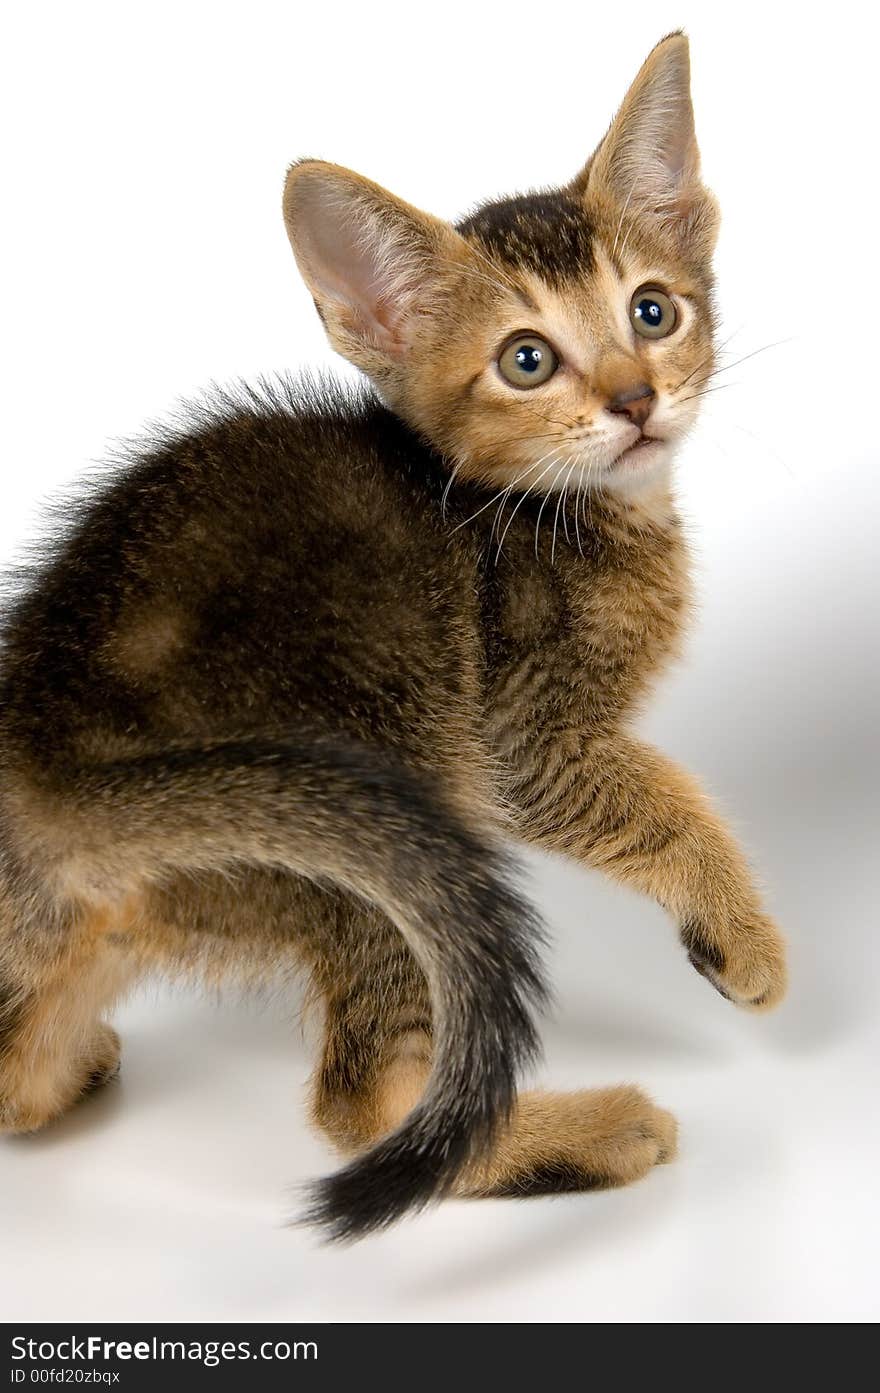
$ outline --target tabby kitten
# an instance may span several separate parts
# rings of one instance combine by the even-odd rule
[[[222,396],[189,433],[152,441],[92,500],[9,611],[0,700],[0,1129],[38,1129],[118,1069],[119,1041],[105,1014],[141,973],[154,968],[252,979],[301,964],[323,1009],[324,1044],[313,1093],[314,1118],[351,1161],[317,1188],[311,1215],[337,1237],[359,1236],[439,1194],[518,1195],[626,1184],[675,1154],[675,1121],[634,1087],[516,1096],[516,1075],[537,1048],[534,1015],[543,1000],[539,922],[514,888],[505,836],[564,851],[651,895],[673,914],[690,960],[726,998],[757,1009],[776,1004],[785,989],[783,947],[735,843],[692,779],[631,733],[629,722],[655,676],[678,646],[688,609],[688,557],[669,482],[672,456],[695,419],[702,384],[713,369],[712,255],[718,212],[699,178],[685,37],[673,33],[650,54],[595,155],[568,187],[488,203],[455,227],[421,212],[350,171],[309,159],[288,174],[283,209],[295,256],[334,347],[366,373],[375,390],[281,383]]]

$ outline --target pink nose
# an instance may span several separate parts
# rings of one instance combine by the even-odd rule
[[[643,427],[652,411],[655,395],[654,389],[648,383],[637,383],[610,397],[606,409],[611,413],[624,415],[639,428]]]

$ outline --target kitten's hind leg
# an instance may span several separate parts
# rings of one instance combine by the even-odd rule
[[[343,896],[326,896],[321,952],[313,960],[313,984],[325,1007],[323,1055],[313,1082],[312,1112],[315,1121],[343,1154],[355,1155],[395,1129],[423,1094],[431,1066],[431,1007],[426,978],[393,924],[379,913]]]
[[[5,891],[0,896],[0,1132],[29,1132],[40,1128],[115,1074],[119,1064],[119,1038],[102,1015],[129,985],[134,971],[132,961],[104,916],[71,911],[50,911],[38,916],[31,907],[20,909]]]
[[[333,919],[333,935],[315,977],[326,1004],[324,1055],[315,1080],[313,1111],[317,1122],[343,1152],[356,1154],[396,1128],[423,1093],[431,1067],[430,1004],[423,974],[389,922],[353,903]],[[567,1093],[526,1092],[517,1099],[512,1116],[498,1134],[490,1152],[463,1172],[454,1193],[470,1196],[524,1196],[620,1186],[643,1177],[654,1165],[674,1159],[677,1127],[672,1116],[631,1085]]]

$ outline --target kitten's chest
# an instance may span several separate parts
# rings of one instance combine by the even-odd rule
[[[561,557],[523,564],[524,556],[513,558],[507,572],[494,580],[489,606],[487,641],[487,714],[493,748],[510,759],[539,733],[601,730],[617,722],[643,693],[653,677],[677,650],[686,618],[689,595],[688,558],[678,525],[663,534],[644,538],[605,538],[583,557],[570,550]]]

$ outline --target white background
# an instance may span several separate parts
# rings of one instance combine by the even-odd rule
[[[278,203],[287,162],[308,153],[351,165],[436,213],[455,216],[481,197],[568,178],[588,155],[649,48],[682,22],[691,32],[695,101],[706,175],[726,215],[718,259],[724,315],[734,356],[786,340],[729,372],[680,464],[681,494],[699,546],[702,608],[685,663],[666,681],[644,726],[662,746],[701,772],[743,832],[792,944],[791,997],[774,1018],[740,1016],[689,969],[670,925],[655,907],[562,863],[536,862],[535,894],[553,926],[558,1008],[546,1031],[545,1078],[563,1086],[638,1080],[680,1116],[682,1159],[627,1191],[530,1202],[451,1203],[352,1250],[329,1250],[282,1220],[296,1209],[296,1185],[332,1165],[323,1144],[308,1132],[300,1099],[311,1060],[293,1001],[215,1003],[149,988],[119,1012],[125,1043],[123,1081],[38,1137],[0,1141],[0,1316],[15,1319],[713,1322],[864,1321],[878,1317],[878,1115],[877,762],[878,288],[876,265],[876,23],[867,6],[837,3],[829,21],[802,5],[629,4],[447,3],[427,6],[277,3],[20,5],[5,20],[2,83],[3,450],[0,557],[19,555],[44,500],[122,436],[208,381],[329,359],[284,236]]]

